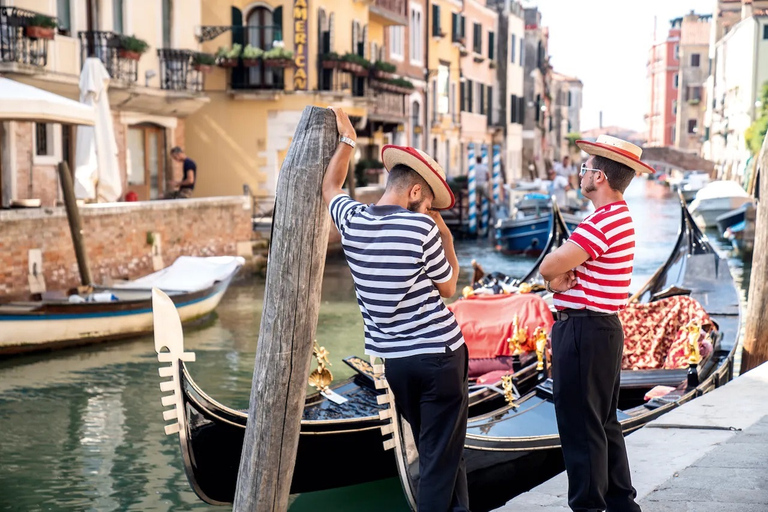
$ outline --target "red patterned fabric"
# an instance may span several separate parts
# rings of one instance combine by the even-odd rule
[[[528,326],[528,342],[522,347],[526,351],[535,350],[535,341],[533,335],[536,327],[543,326],[549,334],[554,321],[551,311],[544,300],[536,294],[513,294],[511,295],[496,295],[472,296],[455,302],[447,307],[454,313],[462,332],[469,351],[469,359],[490,358],[513,355],[506,340],[513,335],[513,318],[517,313],[520,326]]]
[[[622,369],[662,369],[685,368],[688,364],[685,355],[685,344],[688,334],[683,328],[692,320],[698,321],[702,326],[702,340],[708,330],[712,329],[713,325],[706,311],[696,300],[686,296],[674,296],[654,302],[643,304],[630,304],[618,314],[623,326],[625,340],[622,365]],[[712,351],[711,344],[699,342],[702,358]]]

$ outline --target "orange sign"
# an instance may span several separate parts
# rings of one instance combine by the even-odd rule
[[[294,35],[294,63],[295,67],[293,81],[293,90],[307,90],[307,70],[308,66],[307,59],[307,37],[308,33],[307,22],[308,7],[307,0],[295,0],[293,11]]]

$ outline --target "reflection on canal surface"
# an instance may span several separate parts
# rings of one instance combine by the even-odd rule
[[[0,361],[0,510],[98,511],[117,510],[154,511],[216,509],[199,501],[188,485],[182,467],[177,436],[164,436],[157,364],[150,336],[127,341]],[[263,281],[251,277],[232,284],[213,319],[186,331],[186,347],[197,353],[197,362],[190,367],[194,377],[206,392],[223,403],[240,408],[247,408],[262,304]],[[318,342],[330,350],[334,377],[341,380],[352,373],[340,360],[350,354],[362,354],[362,322],[348,268],[338,256],[327,260],[317,334]],[[673,245],[679,221],[678,203],[667,190],[639,179],[628,189],[627,198],[634,216],[639,241],[632,289],[637,289],[666,257]],[[397,479],[294,497],[290,511],[345,510],[390,511],[407,510]],[[521,276],[533,264],[533,258],[509,258],[496,253],[489,244],[462,242],[456,244],[462,270],[460,286],[469,281],[471,259],[476,258],[488,272],[494,270]],[[749,272],[736,260],[731,260],[734,275],[744,291],[748,286]],[[364,453],[359,464],[366,464]]]

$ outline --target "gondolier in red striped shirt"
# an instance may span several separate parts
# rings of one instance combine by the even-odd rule
[[[635,250],[635,233],[629,209],[622,194],[637,173],[653,173],[654,169],[640,161],[642,150],[635,145],[614,137],[600,136],[596,142],[577,140],[577,145],[591,157],[581,166],[581,192],[593,203],[595,210],[574,231],[566,243],[543,260],[540,271],[554,297],[557,319],[552,332],[552,371],[556,416],[569,484],[569,505],[573,511],[640,511],[635,501],[636,492],[632,485],[624,441],[617,414],[623,344],[623,330],[616,313],[627,305]]]

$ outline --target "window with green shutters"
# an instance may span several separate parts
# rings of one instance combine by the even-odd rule
[[[488,53],[488,57],[491,61],[495,59],[495,33],[491,31],[489,31],[488,36],[488,46],[489,44]]]
[[[474,52],[480,54],[482,53],[482,27],[480,23],[474,23],[473,31],[473,43],[474,41],[473,48]]]
[[[432,5],[432,34],[435,38],[441,36],[440,13],[440,5]]]

